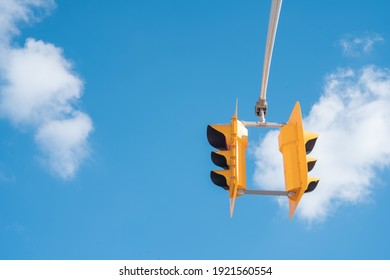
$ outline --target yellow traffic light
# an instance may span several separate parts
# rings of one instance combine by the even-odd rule
[[[315,133],[304,131],[300,106],[298,101],[297,102],[286,125],[282,126],[279,136],[279,151],[282,153],[283,157],[285,184],[286,191],[290,193],[289,199],[290,219],[293,215],[301,198],[304,193],[313,191],[316,187],[320,179],[308,176],[308,172],[312,170],[316,162],[316,159],[305,156],[311,152],[319,135]]]
[[[231,124],[220,124],[208,125],[207,130],[207,137],[210,144],[218,150],[211,152],[211,158],[214,164],[224,169],[225,170],[215,170],[211,171],[210,176],[213,183],[229,191],[230,203],[230,213],[231,217],[233,214],[236,197],[241,196],[238,190],[245,190],[246,186],[246,150],[248,142],[248,132],[244,124],[237,119],[236,113],[232,118]]]

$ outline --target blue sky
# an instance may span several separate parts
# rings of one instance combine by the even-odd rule
[[[307,127],[321,134],[313,153],[319,160],[312,173],[321,179],[316,191],[304,197],[294,217],[290,222],[285,202],[272,197],[243,196],[237,199],[234,217],[230,220],[228,194],[210,182],[209,171],[215,168],[210,159],[211,148],[206,139],[207,124],[229,122],[235,107],[235,99],[239,98],[239,119],[256,121],[254,107],[259,94],[264,51],[271,1],[258,0],[238,1],[140,1],[25,1],[7,0],[0,4],[0,109],[0,259],[390,259],[388,212],[390,151],[386,145],[388,141],[390,73],[388,1],[283,1],[273,56],[267,94],[269,109],[267,121],[286,122],[296,101],[300,101]],[[267,129],[249,128],[249,145],[247,157],[247,188],[267,188],[282,189],[281,159],[275,141],[278,132]]]

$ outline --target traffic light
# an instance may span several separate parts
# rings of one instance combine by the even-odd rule
[[[289,198],[290,219],[291,219],[303,194],[314,190],[320,179],[309,176],[308,172],[312,170],[316,162],[316,159],[308,157],[307,156],[312,150],[319,135],[315,133],[304,131],[302,120],[301,111],[299,102],[297,102],[293,110],[287,123],[282,127],[278,138],[279,142],[279,151],[282,153],[283,157],[285,184],[286,191],[290,193]]]
[[[245,155],[248,142],[248,131],[242,122],[237,119],[237,112],[232,118],[231,124],[218,124],[208,125],[207,130],[207,135],[208,141],[216,150],[211,152],[211,158],[214,164],[224,169],[211,171],[210,176],[213,183],[221,187],[229,192],[230,202],[230,213],[231,217],[233,214],[236,197],[241,196],[238,190],[245,190],[246,186],[246,162]]]

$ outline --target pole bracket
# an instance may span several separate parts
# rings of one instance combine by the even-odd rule
[[[265,99],[259,99],[256,103],[255,110],[255,114],[260,117],[260,122],[265,122],[265,116],[267,113],[267,103]]]

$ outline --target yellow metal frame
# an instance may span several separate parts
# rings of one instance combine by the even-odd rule
[[[307,157],[306,144],[307,143],[318,138],[318,134],[304,131],[300,106],[299,102],[297,102],[294,107],[294,108],[286,125],[282,127],[278,138],[279,142],[279,151],[283,154],[283,159],[285,183],[285,187],[286,191],[294,193],[289,198],[290,217],[291,219],[303,195],[308,188],[308,185],[312,182],[318,183],[319,179],[308,176],[308,163],[313,164],[315,163],[315,159]]]
[[[226,161],[229,167],[227,170],[214,170],[212,171],[224,177],[229,188],[230,206],[230,214],[233,215],[235,202],[236,197],[243,195],[241,191],[246,190],[246,150],[248,143],[248,131],[244,124],[237,119],[237,114],[233,114],[231,121],[231,124],[219,124],[211,125],[212,128],[223,134],[226,140],[227,150],[217,150],[213,152],[226,158]]]

